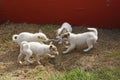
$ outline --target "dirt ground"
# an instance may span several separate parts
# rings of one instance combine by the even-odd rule
[[[92,50],[86,53],[82,51],[84,49],[76,49],[67,54],[62,54],[62,51],[65,50],[63,46],[64,45],[58,45],[56,42],[55,44],[58,48],[59,53],[60,53],[55,59],[51,59],[46,57],[41,60],[42,66],[46,71],[54,70],[57,71],[69,70],[77,67],[82,68],[86,70],[94,70],[107,67],[108,68],[120,68],[120,29],[108,29],[98,28],[99,38],[97,42]],[[25,76],[23,73],[34,70],[36,68],[41,67],[41,65],[38,65],[36,62],[31,65],[21,65],[17,63],[17,59],[19,52],[19,46],[15,43],[12,40],[12,36],[13,34],[17,34],[24,31],[33,33],[38,32],[39,29],[43,29],[41,30],[50,38],[55,38],[55,36],[54,29],[55,31],[58,27],[58,25],[44,25],[28,24],[24,23],[20,24],[7,23],[5,24],[0,25],[0,76],[4,76],[5,74],[3,73],[8,73],[12,74],[13,78],[15,76],[21,77],[19,80],[23,78],[21,76],[21,74],[23,74],[25,78]],[[76,33],[81,33],[87,31],[87,27],[83,26],[74,26],[73,28],[73,32]]]

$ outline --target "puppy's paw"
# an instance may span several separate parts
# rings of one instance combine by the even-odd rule
[[[55,55],[51,55],[50,58],[55,58]]]
[[[90,51],[87,49],[82,50],[85,52],[86,52]]]
[[[34,61],[29,61],[30,64],[34,63],[32,62]]]
[[[37,63],[40,65],[42,64],[38,61]]]
[[[22,61],[18,61],[20,62],[18,63],[22,65],[23,64]]]
[[[63,51],[63,54],[69,53],[67,51]]]

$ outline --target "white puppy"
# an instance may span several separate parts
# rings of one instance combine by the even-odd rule
[[[49,45],[45,44],[42,43],[42,44],[38,42],[31,42],[23,41],[20,46],[20,53],[18,57],[18,61],[21,65],[22,64],[21,57],[22,59],[22,55],[26,55],[25,60],[30,63],[32,63],[34,62],[30,60],[30,58],[34,53],[36,58],[36,59],[38,63],[38,64],[42,64],[39,62],[40,58],[39,57],[43,55],[49,55],[51,57],[56,57],[54,56],[59,54],[57,49],[56,46],[54,46],[51,42]]]
[[[74,48],[78,46],[82,46],[87,44],[88,48],[83,50],[85,51],[83,52],[86,52],[93,48],[94,43],[97,41],[98,37],[98,33],[96,28],[89,28],[87,29],[92,31],[82,33],[76,34],[70,32],[65,29],[63,29],[64,31],[62,32],[65,32],[60,35],[62,38],[63,39],[68,39],[70,41],[70,45],[66,51],[63,51],[63,53],[67,53],[74,49]]]
[[[35,42],[39,42],[48,41],[49,40],[45,34],[41,32],[35,33],[23,32],[17,35],[18,34],[16,34],[12,36],[12,40],[15,42],[17,42],[20,46],[20,44],[22,41]]]
[[[62,39],[61,39],[60,35],[62,32],[64,28],[69,32],[72,32],[72,28],[70,24],[66,22],[64,22],[60,28],[56,31],[56,38],[60,40],[59,43],[60,45],[62,43]]]

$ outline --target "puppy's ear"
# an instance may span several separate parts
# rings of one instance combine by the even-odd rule
[[[48,48],[52,49],[53,47],[53,42],[50,42],[50,47]]]
[[[51,44],[49,48],[52,49],[52,45]]]
[[[39,28],[39,32],[42,32],[41,28],[40,30]]]

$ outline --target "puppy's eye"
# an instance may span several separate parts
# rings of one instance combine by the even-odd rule
[[[60,36],[60,34],[57,35]]]

